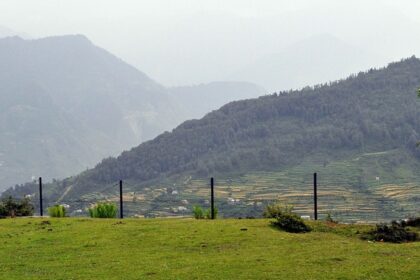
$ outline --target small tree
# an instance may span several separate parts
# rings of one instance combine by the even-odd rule
[[[18,204],[17,212],[17,216],[32,216],[34,212],[34,207],[29,198],[25,198],[21,200],[20,200]]]
[[[0,203],[0,218],[5,218],[7,216],[7,212],[6,209],[2,203]]]
[[[6,215],[7,216],[12,217],[12,218],[16,216],[17,209],[18,205],[17,201],[11,196],[9,196],[3,200],[3,205]]]
[[[30,199],[29,198],[25,198],[21,200],[17,200],[12,197],[13,196],[9,196],[3,200],[0,204],[0,216],[4,216],[3,217],[7,216],[11,217],[22,216],[29,216],[33,215],[34,209],[33,205],[30,203]]]

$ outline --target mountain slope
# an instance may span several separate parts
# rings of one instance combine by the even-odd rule
[[[87,38],[81,35],[70,35],[31,40],[24,40],[18,37],[9,37],[0,40],[0,191],[13,184],[29,181],[33,177],[43,176],[47,180],[69,176],[92,166],[104,157],[115,155],[178,125],[184,120],[201,116],[236,98],[240,99],[263,94],[262,90],[255,85],[244,83],[220,83],[168,90],[152,80],[143,73],[113,55],[91,43]],[[223,95],[228,92],[236,92],[236,95]]]
[[[44,38],[37,40],[24,40],[18,37],[10,37],[0,40],[0,88],[1,126],[0,183],[2,187],[15,183],[27,181],[34,175],[45,174],[46,179],[67,176],[84,169],[104,157],[118,153],[143,141],[149,139],[180,122],[173,105],[165,89],[134,68],[102,49],[95,46],[87,39],[81,35]]]
[[[200,166],[205,166],[209,173],[220,171],[262,169],[285,166],[306,155],[318,151],[338,151],[355,150],[374,151],[407,146],[420,133],[419,104],[416,99],[415,91],[420,82],[420,61],[414,57],[403,62],[392,64],[385,69],[369,71],[339,82],[317,88],[262,97],[257,99],[231,103],[197,121],[188,121],[179,126],[171,133],[166,133],[123,154],[116,159],[108,160],[88,172],[87,176],[98,182],[108,182],[100,175],[105,174],[114,180],[118,178],[134,178],[140,180],[156,179],[156,174],[172,174],[188,171],[196,172]]]
[[[371,154],[390,154],[374,164],[386,171],[388,183],[397,183],[403,178],[413,178],[406,173],[418,174],[420,151],[414,147],[420,133],[420,104],[416,96],[416,90],[420,82],[420,60],[413,58],[390,64],[387,68],[362,73],[344,80],[311,89],[287,92],[228,104],[198,120],[186,121],[171,132],[167,132],[126,152],[115,158],[105,159],[94,168],[74,177],[48,185],[51,200],[57,199],[66,190],[66,199],[86,198],[91,199],[97,194],[106,193],[110,186],[121,179],[130,182],[133,192],[144,190],[148,186],[171,186],[181,178],[197,179],[212,176],[220,178],[239,177],[257,172],[287,172],[311,162],[323,163],[324,167],[334,161],[334,170],[341,173],[327,176],[340,177],[345,170],[352,182],[345,184],[352,191],[362,191],[368,196],[365,181],[367,172],[353,164]],[[35,187],[29,184],[13,190],[16,195],[33,192]],[[352,161],[352,169],[345,169],[341,167],[345,161]],[[307,169],[300,180],[305,179],[314,169]],[[402,171],[401,166],[414,169]],[[312,164],[310,168],[320,168]],[[158,200],[154,206],[159,207]],[[366,161],[367,167],[372,164]]]

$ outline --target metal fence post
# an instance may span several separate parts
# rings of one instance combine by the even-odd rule
[[[123,219],[123,195],[122,186],[123,184],[121,179],[119,182],[120,199],[120,219]]]
[[[215,215],[214,202],[214,179],[215,178],[211,177],[211,219],[215,219]]]
[[[40,215],[42,218],[43,214],[43,204],[42,189],[42,177],[39,177],[39,195],[40,211]]]
[[[314,173],[313,175],[313,179],[314,195],[314,220],[316,220],[318,219],[317,202],[317,173]]]

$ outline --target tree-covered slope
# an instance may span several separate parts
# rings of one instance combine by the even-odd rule
[[[122,154],[116,158],[109,158],[104,160],[94,168],[66,181],[53,185],[58,194],[68,185],[72,183],[72,188],[68,195],[77,196],[91,192],[99,192],[108,185],[122,179],[142,184],[148,181],[189,174],[202,177],[213,175],[237,174],[255,171],[267,171],[284,169],[298,164],[314,154],[320,154],[327,158],[343,159],[350,153],[365,153],[396,149],[406,152],[418,161],[419,151],[414,147],[420,131],[420,103],[417,99],[416,90],[420,83],[420,61],[414,57],[390,65],[383,69],[368,71],[331,84],[308,88],[298,91],[284,92],[254,99],[230,103],[198,120],[187,121],[172,131],[165,133]]]

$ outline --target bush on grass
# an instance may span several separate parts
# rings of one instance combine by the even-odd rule
[[[411,217],[406,220],[401,221],[401,224],[404,228],[405,226],[416,227],[420,227],[420,217]]]
[[[362,237],[364,239],[385,242],[399,243],[406,242],[414,241],[418,240],[418,236],[416,232],[412,232],[407,229],[398,222],[392,221],[391,225],[383,224],[377,224],[375,229],[372,230]]]
[[[66,215],[66,210],[64,206],[62,205],[55,205],[53,206],[48,208],[48,212],[50,217],[65,217]]]
[[[193,215],[195,219],[204,219],[204,214],[203,209],[199,206],[194,206],[192,210],[193,211]]]
[[[293,208],[292,206],[284,205],[279,203],[275,203],[267,206],[263,214],[264,217],[267,218],[276,218],[284,214],[285,213],[292,213]]]
[[[95,218],[115,218],[117,214],[117,206],[113,203],[103,202],[105,203],[99,203],[95,205],[88,209],[89,211],[90,217]]]
[[[195,219],[211,219],[211,209],[204,210],[199,206],[194,206],[192,210],[193,211],[193,215]],[[215,206],[214,211],[214,218],[217,218],[218,210]]]
[[[0,218],[5,218],[7,215],[6,209],[2,203],[0,203]]]
[[[1,202],[0,203],[0,217],[9,217],[32,216],[34,212],[34,206],[30,203],[30,199],[29,198],[25,198],[20,200],[14,199],[14,198],[10,196],[6,198]]]
[[[207,209],[205,213],[205,217],[208,219],[211,219],[211,209]],[[216,220],[218,213],[218,208],[215,207],[214,210],[214,217]]]
[[[339,224],[338,223],[338,221],[333,219],[332,215],[331,213],[327,213],[327,216],[325,217],[325,221],[329,223]]]
[[[264,213],[264,217],[269,218],[275,218],[276,220],[272,222],[272,226],[273,225],[285,231],[295,233],[302,233],[311,231],[310,227],[304,223],[303,219],[296,215],[297,214],[292,213],[293,207],[289,206],[285,206],[280,204],[274,204],[272,205],[268,205]]]

